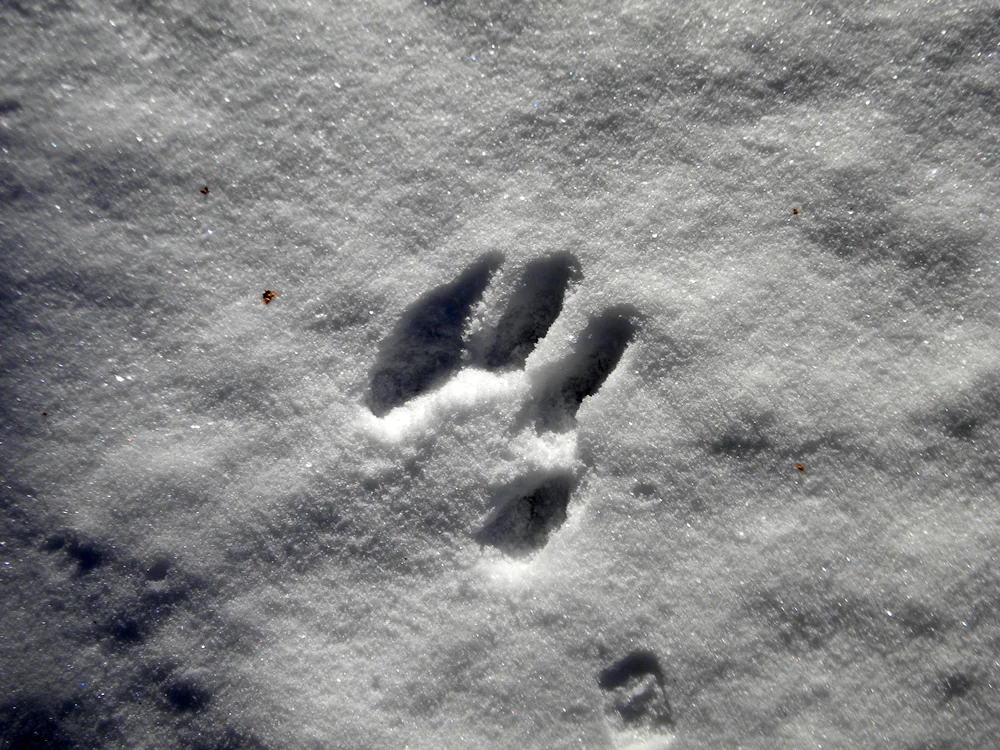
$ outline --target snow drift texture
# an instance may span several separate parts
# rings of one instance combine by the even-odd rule
[[[998,273],[1000,11],[993,2],[554,2],[483,0],[343,2],[8,0],[0,5],[0,486],[0,748],[195,748],[199,750],[353,748],[950,748],[1000,745],[997,695],[1000,592]]]

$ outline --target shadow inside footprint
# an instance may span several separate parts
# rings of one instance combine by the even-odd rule
[[[593,318],[579,336],[571,354],[554,368],[552,377],[540,388],[536,400],[526,408],[524,416],[534,417],[538,431],[565,431],[573,427],[576,414],[583,400],[597,392],[617,365],[628,345],[638,330],[637,320],[640,316],[632,306],[620,306],[609,310],[597,318]]]
[[[598,682],[601,689],[609,693],[612,698],[610,708],[620,719],[625,726],[647,725],[653,728],[672,725],[673,721],[672,713],[665,689],[664,675],[658,659],[652,651],[636,650],[628,654],[599,673]]]
[[[561,254],[536,260],[527,264],[517,288],[497,326],[495,339],[484,355],[484,364],[488,369],[521,368],[539,340],[545,335],[560,313],[567,288],[570,282],[582,278],[578,261],[571,254]]]
[[[367,404],[375,416],[381,416],[410,399],[426,391],[459,369],[461,362],[464,323],[472,308],[481,297],[492,275],[500,264],[500,255],[490,254],[479,260],[452,282],[433,289],[404,312],[397,327],[380,345],[378,358],[372,372]]]
[[[480,544],[490,545],[511,556],[525,555],[544,546],[550,533],[562,525],[566,521],[568,501],[573,487],[572,477],[561,476],[548,480],[527,494],[519,494],[502,503],[495,514],[487,521],[475,537]]]

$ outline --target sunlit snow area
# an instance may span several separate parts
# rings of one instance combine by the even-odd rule
[[[1000,6],[990,0],[831,2],[423,0],[3,0],[0,4],[0,519],[0,750],[103,748],[226,750],[648,748],[984,748],[1000,746],[1000,201]]]

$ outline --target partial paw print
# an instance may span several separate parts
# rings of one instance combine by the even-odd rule
[[[643,742],[642,738],[668,731],[673,726],[673,715],[666,692],[665,677],[658,658],[652,651],[638,650],[629,653],[598,673],[598,685],[608,696],[606,715],[609,723],[624,742],[616,743],[650,748],[658,745]]]
[[[503,378],[524,372],[530,356],[560,315],[568,289],[583,278],[578,261],[567,253],[538,258],[525,266],[496,324],[469,335],[469,320],[502,263],[500,255],[486,255],[453,280],[430,291],[404,311],[398,324],[381,344],[372,374],[366,403],[376,417],[384,418],[422,396],[443,389],[473,369]],[[637,333],[640,316],[634,308],[622,304],[591,318],[561,361],[533,370],[527,393],[513,426],[514,432],[533,429],[537,435],[561,435],[575,430],[577,413],[586,398],[596,395]],[[564,470],[525,477],[498,493],[492,510],[475,536],[476,541],[517,557],[538,550],[565,520],[570,499],[578,478],[569,464]]]

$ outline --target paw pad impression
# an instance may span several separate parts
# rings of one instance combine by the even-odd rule
[[[672,711],[666,694],[664,674],[655,654],[649,651],[640,650],[631,652],[598,674],[598,686],[608,693],[610,698],[608,712],[616,723],[627,729],[643,728],[655,730],[671,726],[673,722]]]

